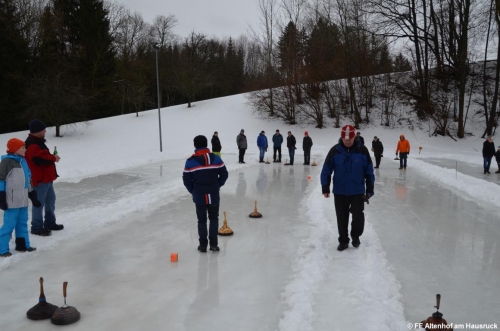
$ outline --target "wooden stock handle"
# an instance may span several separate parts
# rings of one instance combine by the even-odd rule
[[[67,289],[68,282],[64,282],[63,285],[63,296],[66,297]]]
[[[442,295],[438,294],[436,296],[436,300],[437,304],[436,307],[438,310],[440,306],[440,302],[441,296]]]
[[[224,216],[224,220],[226,220],[226,211],[223,212]]]

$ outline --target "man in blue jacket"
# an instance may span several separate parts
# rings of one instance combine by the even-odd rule
[[[196,206],[196,212],[198,220],[199,243],[198,250],[205,253],[209,242],[211,251],[219,251],[218,242],[218,227],[220,196],[219,190],[225,183],[228,177],[228,173],[224,163],[219,156],[213,153],[207,148],[208,142],[205,136],[199,135],[194,138],[194,142],[195,152],[186,162],[183,174],[183,182],[188,191],[192,194],[193,200]],[[207,233],[207,211],[210,222],[209,228]]]
[[[257,145],[259,149],[260,152],[259,157],[259,163],[263,163],[264,161],[264,155],[267,150],[268,146],[268,143],[267,138],[265,135],[265,131],[261,131],[257,139]]]
[[[321,174],[321,178],[322,192],[325,198],[329,198],[330,194],[330,183],[333,172],[333,191],[339,236],[339,246],[336,248],[340,251],[347,249],[349,245],[348,227],[349,223],[349,213],[352,213],[351,235],[353,247],[359,248],[360,242],[359,238],[362,234],[364,229],[364,202],[374,195],[374,184],[375,178],[373,172],[373,166],[371,158],[367,149],[360,141],[355,142],[355,129],[352,125],[347,125],[342,128],[340,142],[332,147],[325,160]]]

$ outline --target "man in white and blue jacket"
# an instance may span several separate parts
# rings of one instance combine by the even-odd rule
[[[348,248],[349,240],[348,230],[349,220],[349,213],[352,213],[351,235],[353,247],[359,248],[360,242],[359,238],[362,234],[364,229],[364,202],[374,195],[374,184],[375,180],[372,161],[367,148],[359,141],[355,141],[355,129],[352,125],[347,125],[342,128],[340,142],[332,147],[325,160],[321,174],[321,178],[322,192],[325,198],[329,198],[330,194],[330,183],[333,172],[333,191],[339,236],[339,243],[338,250],[342,251]]]
[[[205,253],[209,242],[211,251],[219,251],[218,242],[218,228],[220,195],[219,190],[225,183],[228,177],[228,173],[224,163],[219,156],[213,153],[207,148],[208,142],[205,136],[199,135],[194,138],[195,153],[186,161],[183,176],[183,181],[186,188],[192,195],[196,208],[198,223],[199,244],[198,250]],[[207,229],[207,212],[210,222],[208,232]]]

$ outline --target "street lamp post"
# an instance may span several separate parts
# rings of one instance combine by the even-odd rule
[[[160,44],[155,44],[154,47],[155,47],[156,55],[156,67],[157,81],[157,85],[158,105],[158,110],[159,126],[159,130],[160,148],[160,152],[162,152],[162,140],[161,123],[160,104],[160,92],[159,77],[158,58],[158,51],[160,48]]]

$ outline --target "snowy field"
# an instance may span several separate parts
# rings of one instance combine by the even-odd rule
[[[340,136],[340,129],[290,126],[261,118],[250,109],[244,96],[239,95],[196,103],[190,110],[184,105],[162,109],[163,153],[159,151],[158,114],[156,110],[93,121],[87,124],[63,127],[64,138],[56,138],[54,128],[49,128],[46,138],[49,148],[57,147],[61,160],[57,167],[60,176],[55,185],[57,222],[66,228],[47,237],[30,236],[35,253],[17,253],[11,241],[12,257],[0,260],[0,330],[59,330],[48,321],[30,321],[25,314],[38,301],[39,277],[45,278],[45,292],[48,302],[59,306],[63,304],[61,284],[68,280],[68,304],[77,308],[82,316],[78,323],[64,328],[70,330],[354,330],[407,330],[407,324],[420,322],[434,312],[435,294],[442,294],[441,311],[449,323],[499,323],[500,289],[500,176],[494,161],[491,175],[483,175],[481,150],[483,141],[478,134],[456,142],[446,137],[429,137],[427,132],[384,128],[373,125],[360,130],[369,148],[374,135],[380,137],[385,149],[380,169],[376,170],[375,195],[365,209],[366,225],[359,249],[350,248],[343,252],[336,251],[337,233],[333,199],[322,198],[319,177],[324,157]],[[222,145],[222,158],[229,169],[229,179],[221,191],[221,225],[224,211],[235,236],[219,238],[220,253],[199,253],[194,206],[181,180],[185,159],[193,152],[192,139],[202,133],[209,139],[218,130]],[[259,164],[256,140],[260,131],[265,130],[269,141],[277,128],[285,138],[288,129],[296,136],[298,148],[294,167]],[[393,160],[398,138],[403,132],[412,145],[406,172],[398,171],[399,162]],[[312,157],[319,167],[303,166],[302,139],[306,129],[313,140]],[[238,164],[236,136],[243,127],[249,143],[245,165]],[[28,131],[0,135],[0,147],[13,137],[26,139]],[[256,199],[263,219],[247,218]],[[172,251],[180,254],[178,263],[169,262]]]

